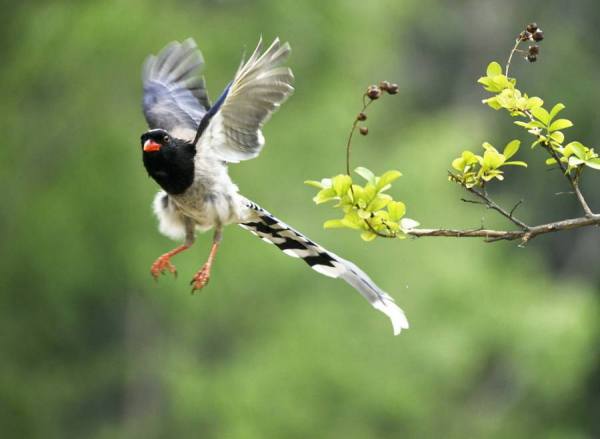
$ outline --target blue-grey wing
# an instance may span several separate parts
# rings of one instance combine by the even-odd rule
[[[170,131],[176,128],[185,128],[196,129],[201,119],[211,106],[207,93],[204,80],[200,74],[204,66],[204,60],[194,40],[190,38],[181,43],[175,42],[170,43],[157,55],[151,55],[145,61],[142,74],[143,84],[143,110],[150,129],[160,128]]]

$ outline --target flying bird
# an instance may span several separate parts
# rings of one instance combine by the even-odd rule
[[[149,56],[143,66],[143,110],[149,129],[141,137],[143,163],[148,173],[161,188],[154,198],[153,209],[158,219],[160,233],[184,243],[161,256],[151,265],[151,274],[156,279],[162,274],[169,272],[177,274],[170,258],[192,247],[196,233],[214,229],[213,242],[206,262],[191,280],[192,292],[207,286],[225,225],[236,224],[279,248],[287,255],[301,259],[316,271],[326,276],[343,279],[365,297],[373,307],[386,314],[391,320],[395,335],[409,326],[403,312],[389,295],[383,291],[357,266],[320,246],[255,203],[241,195],[228,174],[228,165],[257,157],[266,142],[261,130],[264,124],[293,91],[293,74],[289,67],[282,66],[291,51],[290,45],[276,39],[265,49],[261,40],[252,55],[240,65],[232,80],[213,104],[209,101],[203,76],[204,60],[194,39],[169,44],[156,55]]]

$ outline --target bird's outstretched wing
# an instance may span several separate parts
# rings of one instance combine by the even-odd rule
[[[177,128],[188,128],[196,130],[202,118],[210,107],[204,80],[199,74],[204,66],[204,60],[194,40],[190,38],[181,43],[175,42],[170,43],[157,55],[151,55],[145,61],[142,74],[143,84],[143,110],[150,129],[161,128],[170,131]]]
[[[209,150],[219,158],[228,162],[237,162],[254,158],[258,155],[264,144],[264,138],[261,129],[263,125],[293,91],[292,83],[294,78],[291,69],[280,65],[287,59],[291,49],[288,43],[281,44],[278,38],[263,52],[262,39],[251,57],[240,66],[232,82],[219,99],[210,113],[211,120],[200,138],[199,150]]]

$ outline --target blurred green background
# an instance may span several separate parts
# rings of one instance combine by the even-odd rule
[[[505,60],[515,36],[528,21],[536,20],[547,34],[537,65],[516,60],[513,70],[522,89],[553,104],[560,100],[568,106],[563,114],[577,124],[568,134],[592,147],[598,140],[600,3],[592,1],[324,1],[175,1],[5,1],[1,22],[0,111],[2,123],[0,235],[0,431],[5,438],[466,438],[591,438],[600,436],[599,230],[582,230],[538,238],[523,249],[514,244],[448,239],[363,242],[351,231],[323,231],[322,222],[336,214],[328,207],[312,205],[314,190],[301,183],[344,171],[344,140],[365,86],[384,78],[400,84],[400,95],[375,104],[369,118],[370,136],[356,140],[354,162],[379,172],[396,167],[404,173],[392,192],[407,203],[408,215],[428,227],[507,226],[480,206],[461,203],[462,190],[445,179],[450,161],[466,148],[477,148],[484,140],[500,146],[522,133],[507,116],[480,105],[484,94],[475,82],[491,59]],[[202,235],[193,250],[175,259],[181,277],[164,277],[155,285],[149,274],[150,263],[174,244],[159,234],[149,206],[157,187],[142,168],[139,136],[146,128],[141,112],[140,63],[171,40],[195,37],[207,61],[206,79],[213,99],[232,77],[243,53],[253,49],[261,33],[267,41],[278,35],[294,47],[290,63],[297,77],[295,94],[266,127],[267,146],[259,159],[230,167],[243,193],[332,250],[357,263],[396,298],[409,317],[411,329],[393,338],[389,321],[343,282],[322,277],[237,227],[228,227],[209,288],[191,297],[187,281],[206,258],[211,235]],[[493,185],[493,195],[508,205],[525,198],[519,214],[530,224],[580,215],[574,197],[554,194],[568,189],[557,173],[545,171],[544,156],[525,147],[519,155],[531,168],[509,170],[506,183]],[[590,172],[583,186],[594,209],[600,210],[599,179]]]

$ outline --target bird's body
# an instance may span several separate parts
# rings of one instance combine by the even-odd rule
[[[205,64],[193,40],[189,39],[182,43],[172,42],[156,56],[149,57],[144,66],[144,113],[151,129],[141,136],[144,165],[148,173],[162,188],[154,199],[153,208],[159,220],[159,231],[172,239],[183,240],[184,244],[158,258],[150,270],[155,277],[166,271],[176,272],[169,259],[194,244],[196,231],[215,230],[212,248],[207,262],[191,281],[195,291],[206,286],[222,234],[223,227],[230,224],[238,224],[291,256],[301,258],[315,270],[327,276],[342,278],[360,292],[376,308],[390,317],[396,334],[408,326],[404,313],[395,304],[392,298],[377,287],[365,273],[353,264],[326,250],[251,201],[242,196],[228,174],[228,164],[257,157],[264,144],[261,127],[293,90],[291,69],[281,66],[291,49],[277,39],[263,53],[261,42],[248,60],[241,65],[232,81],[211,107],[202,79],[197,73]]]

